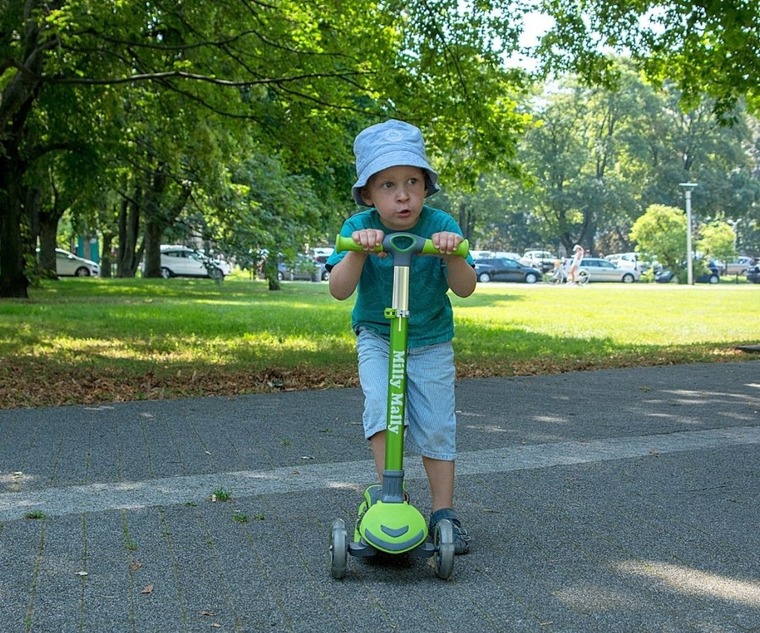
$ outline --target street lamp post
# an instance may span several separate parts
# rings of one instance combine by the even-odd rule
[[[698,183],[687,182],[678,184],[684,189],[687,225],[686,231],[687,243],[687,281],[689,285],[693,285],[693,263],[692,240],[692,225],[691,202],[691,193]]]

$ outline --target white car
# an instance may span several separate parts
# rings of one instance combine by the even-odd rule
[[[163,278],[180,277],[208,277],[219,280],[223,279],[225,275],[225,269],[229,270],[229,264],[209,258],[199,252],[184,246],[161,245],[161,274]]]
[[[80,277],[99,276],[99,264],[93,261],[79,257],[70,252],[56,248],[56,272],[58,276],[73,276]]]
[[[537,269],[543,273],[553,269],[557,257],[550,252],[539,250],[531,250],[525,252],[519,261],[523,264]]]
[[[634,252],[628,253],[620,253],[609,255],[604,258],[620,268],[635,269],[641,271],[638,254]]]
[[[637,269],[631,268],[621,268],[616,266],[611,262],[605,259],[597,258],[583,258],[579,266],[579,273],[588,275],[589,282],[616,282],[631,283],[640,280],[641,273]]]

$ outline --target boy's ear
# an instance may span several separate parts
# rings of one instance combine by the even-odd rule
[[[366,187],[362,187],[360,191],[360,195],[361,197],[363,202],[368,206],[373,206],[371,197],[368,192]]]

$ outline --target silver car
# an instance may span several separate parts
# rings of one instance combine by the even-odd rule
[[[179,246],[161,245],[161,274],[163,278],[178,277],[209,277],[216,280],[222,280],[225,275],[223,267],[218,261],[207,258],[199,252],[187,247]]]
[[[56,272],[58,276],[74,276],[78,277],[99,276],[99,264],[93,261],[79,257],[69,252],[56,247]]]
[[[629,268],[619,268],[609,261],[605,259],[597,258],[583,258],[578,269],[588,275],[590,282],[616,282],[631,283],[640,280],[641,273],[638,270]]]

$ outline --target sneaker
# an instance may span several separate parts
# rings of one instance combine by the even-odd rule
[[[355,525],[354,540],[358,542],[361,538],[360,533],[360,523],[368,509],[379,500],[382,494],[382,484],[374,484],[367,487],[364,492],[362,501],[359,506],[357,512],[357,518]]]
[[[466,529],[462,527],[461,523],[453,509],[449,508],[443,508],[433,513],[430,518],[429,527],[429,534],[433,536],[437,523],[442,519],[447,519],[452,523],[453,531],[455,555],[467,554],[470,549],[471,538]]]

